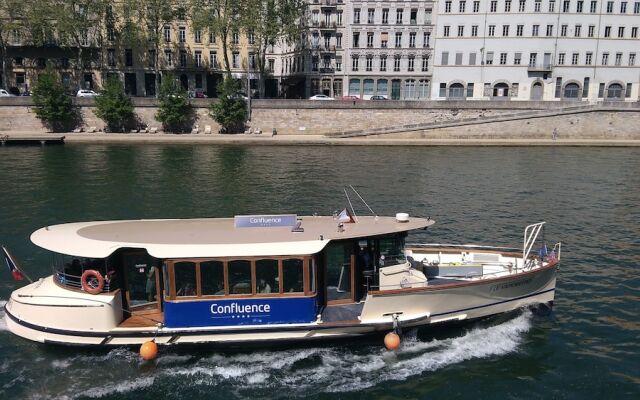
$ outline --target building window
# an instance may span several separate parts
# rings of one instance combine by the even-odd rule
[[[639,14],[640,12],[640,2],[635,2],[634,5],[634,14]]]
[[[410,12],[410,24],[412,25],[416,25],[417,23],[417,9],[411,9]]]
[[[602,65],[604,66],[608,65],[608,59],[609,53],[603,53],[602,58]]]
[[[171,27],[169,26],[165,26],[164,29],[164,39],[167,43],[171,42]]]
[[[132,49],[125,49],[125,66],[129,66],[127,67],[133,66],[133,54]]]
[[[539,34],[539,25],[533,25],[532,28],[532,36],[537,37]]]
[[[429,47],[430,45],[430,39],[431,33],[429,32],[424,32],[423,37],[423,47]]]
[[[402,32],[396,32],[395,37],[395,46],[396,48],[400,48],[402,45]]]
[[[551,13],[553,13],[555,9],[555,2],[554,0],[550,0],[549,2],[549,6],[548,11]]]
[[[172,53],[170,50],[165,50],[165,62],[168,67],[172,67],[173,66]]]
[[[415,80],[413,79],[409,79],[405,81],[404,98],[407,99],[411,99],[415,98],[416,93],[415,90]]]
[[[596,13],[597,11],[597,2],[596,0],[592,0],[590,4],[590,13]]]
[[[488,36],[495,36],[495,25],[489,25],[488,30]]]
[[[415,48],[416,46],[416,32],[410,32],[409,37],[409,47],[411,48]]]
[[[537,53],[530,53],[530,57],[529,64],[530,67],[535,67],[537,62]]]
[[[380,58],[380,71],[385,72],[387,68],[387,57],[386,55],[382,55]]]
[[[402,24],[403,22],[403,9],[399,8],[400,9],[396,9],[396,24]]]
[[[414,71],[415,56],[409,56],[408,59],[408,71],[410,72]]]
[[[562,25],[561,27],[561,31],[560,36],[562,37],[566,37],[567,35],[568,25]]]
[[[585,64],[587,65],[591,65],[592,63],[592,58],[593,54],[592,52],[588,52],[586,53]]]
[[[635,61],[636,53],[630,53],[629,56],[628,64],[629,66],[633,66],[635,65]]]
[[[210,51],[209,54],[209,67],[212,68],[217,68],[217,52],[215,51]]]
[[[624,32],[625,28],[622,26],[620,26],[618,30],[618,38],[623,38],[624,36]]]
[[[524,25],[517,25],[516,36],[520,36],[519,37],[523,36],[523,33]]]
[[[521,59],[522,53],[517,52],[514,56],[514,65],[520,65],[521,63]]]
[[[255,43],[255,32],[252,30],[250,30],[247,35],[248,37],[248,44],[250,45],[254,45]]]
[[[584,98],[588,98],[589,92],[589,87],[590,79],[589,77],[585,77],[584,80],[582,97]]]
[[[534,12],[540,12],[541,8],[541,0],[536,0],[534,3]]]
[[[232,34],[232,44],[234,45],[238,45],[239,43],[239,32],[235,31]]]
[[[547,25],[546,32],[546,36],[549,37],[553,36],[553,25]]]
[[[500,65],[506,65],[507,61],[507,53],[501,53],[500,56]]]
[[[355,8],[353,12],[353,20],[355,24],[359,24],[360,22],[360,10],[359,8]]]
[[[604,37],[606,38],[610,37],[611,33],[611,26],[606,26],[605,28]]]
[[[478,25],[473,25],[471,31],[471,36],[473,37],[477,37],[478,35]]]
[[[372,56],[367,56],[366,61],[366,71],[372,71],[373,61],[373,60]]]
[[[594,25],[590,25],[588,28],[588,36],[589,38],[593,38],[594,37],[595,27]]]
[[[148,66],[152,68],[156,67],[155,66],[156,60],[156,53],[154,49],[152,49],[148,51]]]
[[[388,19],[389,9],[383,9],[382,12],[382,24],[388,24]]]
[[[578,13],[582,13],[583,11],[583,3],[585,3],[581,0],[577,2],[576,12]]]
[[[445,1],[445,13],[450,13],[451,11],[451,7],[452,1]]]
[[[614,3],[613,1],[609,1],[608,3],[607,1],[607,5],[606,12],[608,13],[612,13],[613,11]]]
[[[457,52],[455,58],[455,65],[462,65],[463,52]]]
[[[577,25],[575,26],[574,35],[576,37],[580,37],[581,35],[581,25]]]
[[[561,96],[562,83],[562,79],[563,78],[559,77],[556,79],[555,92],[555,96],[556,98],[560,98]]]
[[[621,66],[622,57],[622,53],[616,53],[615,61],[615,65],[617,66]]]
[[[115,32],[114,28],[110,27],[107,30],[107,40],[112,42],[115,41]],[[14,43],[16,43],[15,40]]]
[[[441,65],[445,66],[448,65],[448,57],[449,53],[447,52],[442,52],[441,55]]]
[[[564,65],[565,61],[565,53],[559,53],[558,56],[558,65]]]
[[[569,12],[570,10],[570,2],[569,0],[565,0],[563,3],[563,7],[562,11],[565,13]]]
[[[373,46],[373,42],[374,36],[373,32],[368,32],[367,35],[367,46],[368,48],[372,48]]]
[[[232,53],[232,67],[235,68],[240,68],[240,53],[236,51]]]
[[[632,27],[631,30],[631,38],[637,38],[638,34],[638,27]]]
[[[459,25],[458,28],[458,37],[463,37],[464,35],[464,27],[463,25]]]
[[[181,50],[180,53],[180,67],[182,68],[186,68],[187,64],[187,54],[185,50]]]
[[[429,64],[429,60],[428,56],[424,55],[422,57],[422,66],[421,70],[424,72],[428,71]],[[631,63],[631,58],[630,61]]]
[[[359,33],[353,33],[353,47],[355,48],[359,48]]]
[[[342,59],[341,57],[337,57],[335,62],[336,70],[337,71],[342,71]]]
[[[485,61],[486,65],[492,65],[493,63],[493,57],[494,53],[492,52],[487,52],[486,55],[486,59]]]
[[[195,43],[202,43],[202,37],[201,32],[200,30],[196,30],[194,33],[194,39]]]
[[[343,20],[343,11],[338,11],[336,15],[337,26],[342,26]]]
[[[179,27],[179,42],[181,43],[185,43],[186,41],[186,28],[184,27]]]
[[[195,52],[195,59],[194,57],[196,67],[201,67],[202,65],[202,51],[198,51],[200,50],[196,51]]]
[[[476,53],[474,52],[470,53],[469,54],[469,65],[471,66],[476,65]]]
[[[580,53],[573,53],[572,56],[572,65],[576,65],[578,64],[579,54]]]
[[[492,0],[490,4],[490,12],[491,12],[495,13],[497,10],[497,2],[496,0]]]
[[[461,0],[459,3],[459,12],[464,14],[466,6],[466,1]]]
[[[473,7],[473,11],[474,13],[478,13],[479,12],[480,2],[481,1],[474,1]]]
[[[369,24],[373,24],[374,22],[375,13],[375,9],[370,9],[372,8],[368,9],[368,14],[367,23]]]
[[[358,71],[358,68],[359,60],[358,56],[353,56],[352,59],[352,71]]]
[[[523,12],[525,11],[526,1],[524,0],[520,0],[519,3],[519,12]]]
[[[503,36],[505,37],[509,36],[509,25],[503,25],[502,37]]]
[[[511,0],[506,0],[505,3],[504,11],[506,12],[510,12],[511,6]]]
[[[398,72],[399,70],[400,72],[400,66],[401,60],[400,56],[395,56],[394,59],[394,71]]]

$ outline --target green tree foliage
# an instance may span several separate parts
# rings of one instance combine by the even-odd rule
[[[133,103],[129,97],[125,94],[122,82],[116,78],[109,78],[106,83],[100,96],[96,97],[95,101],[96,105],[96,109],[95,114],[106,123],[109,130],[113,132],[116,131],[122,131],[135,125],[135,115]]]
[[[187,92],[181,87],[179,82],[171,75],[165,75],[160,86],[159,101],[158,111],[155,118],[162,123],[165,131],[172,132],[184,132],[189,130],[195,121],[195,114],[189,101]]]
[[[291,50],[298,51],[303,49],[303,34],[307,29],[305,17],[307,6],[306,0],[240,0],[240,23],[247,36],[253,35],[257,49],[257,55],[256,66],[259,72],[259,82],[260,96],[264,97],[264,85],[266,73],[266,54],[269,47],[277,44],[290,46]]]
[[[231,73],[231,68],[228,55],[229,41],[229,37],[236,31],[240,32],[240,19],[238,18],[239,8],[238,0],[190,0],[190,14],[194,30],[199,30],[206,31],[213,34],[221,42],[224,67],[227,75]]]
[[[219,99],[210,106],[210,115],[221,125],[222,129],[225,133],[236,133],[244,130],[244,126],[247,116],[247,111],[245,102],[243,98],[236,94],[240,88],[238,82],[227,76],[218,86]]]
[[[69,130],[77,126],[80,121],[79,113],[58,77],[53,71],[49,69],[38,76],[36,83],[33,87],[33,96],[34,110],[37,116],[43,123],[47,127],[55,132]]]

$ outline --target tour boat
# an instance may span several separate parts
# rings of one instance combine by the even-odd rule
[[[104,346],[138,345],[152,340],[159,345],[202,344],[236,346],[350,338],[481,318],[533,305],[553,303],[560,252],[560,242],[548,250],[542,239],[543,222],[526,227],[522,249],[431,244],[411,245],[404,243],[410,231],[428,229],[435,221],[399,213],[394,216],[355,216],[346,210],[331,216],[251,215],[230,218],[103,221],[51,225],[33,232],[32,243],[52,252],[53,274],[13,291],[5,307],[7,328],[14,334],[38,342],[71,345]]]

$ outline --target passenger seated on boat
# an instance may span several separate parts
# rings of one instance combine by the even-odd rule
[[[177,295],[180,296],[195,296],[196,294],[196,292],[192,285],[190,283],[186,283],[184,287],[179,290],[178,289]]]
[[[272,292],[271,287],[264,279],[260,279],[258,285],[258,293],[270,293]]]

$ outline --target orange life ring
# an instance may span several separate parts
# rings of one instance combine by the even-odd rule
[[[98,271],[94,270],[87,270],[82,273],[81,280],[82,289],[86,292],[90,294],[97,294],[101,293],[104,287],[105,282],[103,277]]]

